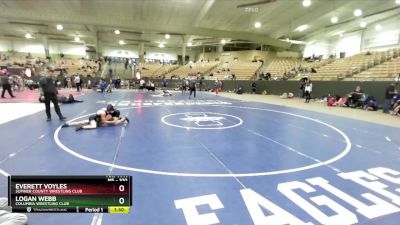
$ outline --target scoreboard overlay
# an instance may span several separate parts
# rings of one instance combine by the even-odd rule
[[[45,213],[66,213],[70,212],[77,213],[128,213],[132,204],[132,180],[131,176],[123,175],[110,175],[106,176],[8,176],[8,205],[12,208],[12,212]]]

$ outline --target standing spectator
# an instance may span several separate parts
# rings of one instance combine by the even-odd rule
[[[9,73],[6,74],[8,75],[5,75],[1,76],[2,89],[3,87],[1,98],[5,98],[5,96],[4,95],[6,90],[7,90],[9,94],[12,98],[16,98],[15,97],[12,92],[11,85],[11,78]]]
[[[67,80],[67,86],[68,88],[72,88],[72,84],[71,77],[68,77]]]
[[[89,78],[87,81],[87,89],[91,89],[91,81]]]
[[[255,94],[256,92],[256,83],[254,80],[251,86],[252,86],[252,94]]]
[[[397,94],[397,89],[396,91],[395,85],[396,84],[392,83],[386,88],[385,94],[385,98],[383,108],[383,113],[389,113],[389,110],[392,98]]]
[[[200,77],[199,86],[199,90],[202,91],[203,82],[204,78],[204,76],[202,76]]]
[[[305,90],[306,103],[309,103],[311,98],[312,88],[313,88],[312,83],[310,79],[309,78],[306,82],[304,90]]]
[[[76,86],[77,92],[80,92],[81,88],[81,80],[79,75],[77,75],[74,80]]]
[[[125,61],[124,65],[126,71],[127,68],[128,70],[129,60],[127,57],[124,61]]]
[[[167,88],[168,82],[166,78],[164,77],[162,81],[162,84],[164,88]]]
[[[196,98],[196,81],[193,77],[190,81],[189,86],[189,92],[190,90],[189,96],[189,100],[191,97],[192,93],[194,93],[194,98]]]
[[[58,99],[56,95],[57,91],[56,87],[55,82],[52,77],[54,72],[53,70],[49,70],[46,75],[46,77],[44,77],[40,78],[39,83],[40,86],[42,90],[44,97],[45,97],[44,101],[46,110],[47,120],[48,121],[52,120],[51,119],[50,106],[50,101],[53,102],[54,107],[55,111],[59,117],[60,120],[64,120],[67,118],[62,115],[60,108],[58,104]]]
[[[113,71],[111,67],[111,65],[108,72],[109,72],[109,77],[111,80]]]
[[[182,82],[181,87],[182,85],[181,89],[182,87],[182,94],[186,93],[187,86],[186,79],[183,79]]]
[[[305,90],[304,90],[306,83],[308,79],[307,77],[304,77],[300,79],[299,90],[299,98],[304,98],[305,96]]]
[[[395,77],[395,83],[396,81],[397,85],[400,85],[400,72],[397,77],[396,79]]]
[[[221,90],[222,83],[221,82],[217,77],[214,83],[215,90],[215,94],[218,95],[218,94]]]

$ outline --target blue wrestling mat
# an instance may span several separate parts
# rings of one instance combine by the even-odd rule
[[[197,100],[189,100],[188,96],[177,92],[168,97],[146,92],[117,92],[107,95],[94,93],[83,96],[84,103],[61,106],[63,114],[71,121],[82,120],[108,104],[112,104],[130,119],[130,123],[122,126],[104,127],[76,132],[74,128],[61,128],[62,123],[57,120],[45,123],[45,112],[40,112],[0,125],[1,135],[0,167],[2,175],[105,175],[110,174],[131,175],[133,180],[133,205],[130,213],[125,215],[95,214],[28,214],[28,224],[33,225],[101,225],[196,225],[219,224],[235,225],[310,224],[366,224],[370,225],[399,224],[400,216],[400,142],[399,129],[320,113],[280,106],[234,100],[207,93],[198,93]],[[1,196],[7,196],[7,176],[0,176]]]

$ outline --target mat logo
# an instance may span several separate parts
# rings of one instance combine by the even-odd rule
[[[210,115],[210,116],[206,113],[187,113],[189,114],[185,114],[185,118],[180,118],[180,120],[193,123],[200,127],[215,127],[222,126],[224,125],[222,121],[220,121],[225,119],[225,117],[220,116],[216,116]]]
[[[190,129],[223,129],[232,128],[240,125],[244,122],[240,118],[232,115],[218,113],[208,112],[187,112],[183,113],[179,113],[163,116],[161,120],[163,123],[174,127]]]
[[[384,216],[400,212],[400,172],[386,167],[377,167],[364,170],[337,173],[338,177],[348,181],[351,188],[349,192],[341,187],[341,181],[332,182],[321,177],[314,177],[299,181],[291,181],[277,184],[276,191],[287,199],[280,202],[274,202],[266,196],[271,196],[270,192],[274,190],[269,186],[262,190],[263,195],[249,188],[241,189],[239,196],[230,196],[243,200],[243,205],[247,210],[253,222],[238,222],[242,224],[267,225],[281,225],[285,224],[296,225],[308,225],[317,224],[338,225],[363,224],[369,220],[368,224],[375,224],[379,225],[388,220],[373,220]],[[182,211],[188,225],[229,224],[221,221],[221,209],[225,207],[218,194],[210,194],[176,200],[174,201],[176,208]],[[207,212],[198,208],[207,208]],[[306,212],[301,214],[298,212]]]

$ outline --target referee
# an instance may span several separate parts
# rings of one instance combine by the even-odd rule
[[[47,120],[48,121],[52,120],[51,119],[50,106],[50,101],[53,102],[54,108],[60,120],[64,120],[67,118],[62,115],[62,114],[60,110],[56,93],[57,93],[55,82],[52,77],[54,72],[52,69],[49,69],[45,77],[40,78],[39,83],[39,84],[41,88],[45,99],[44,100],[46,110]]]

